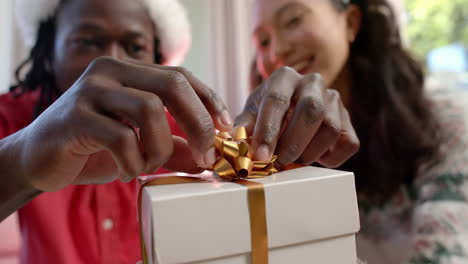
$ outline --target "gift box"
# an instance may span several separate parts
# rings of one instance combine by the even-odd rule
[[[252,247],[251,240],[251,225],[250,221],[247,188],[234,182],[214,180],[209,176],[206,182],[153,186],[147,186],[142,189],[142,229],[149,263],[158,264],[191,263],[224,264],[238,264],[251,263],[250,256]],[[359,229],[359,218],[354,178],[353,173],[314,167],[303,167],[278,173],[266,178],[251,180],[263,184],[265,200],[269,264],[308,264],[312,263],[329,264],[357,264],[355,236]]]

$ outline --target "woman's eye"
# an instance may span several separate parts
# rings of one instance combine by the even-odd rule
[[[260,41],[260,46],[264,48],[268,47],[270,43],[270,40],[268,39],[264,39]]]
[[[289,20],[288,21],[285,26],[288,28],[292,28],[297,26],[301,23],[302,19],[302,16],[296,16],[291,19]]]

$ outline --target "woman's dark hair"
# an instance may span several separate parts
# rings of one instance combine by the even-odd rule
[[[57,98],[60,96],[60,92],[55,83],[55,77],[52,68],[54,43],[56,32],[56,19],[57,11],[55,16],[53,16],[42,22],[39,26],[36,43],[32,48],[27,59],[20,64],[15,71],[15,75],[17,84],[11,87],[10,91],[15,92],[17,96],[25,92],[40,89],[40,96],[33,113],[33,119],[35,118]],[[160,65],[163,61],[163,57],[160,51],[159,42],[158,38],[155,38],[154,46],[155,54],[154,62]],[[62,1],[61,4],[62,5],[67,1]]]
[[[338,10],[346,10],[350,4],[358,6],[362,14],[362,18],[360,30],[351,48],[349,63],[352,74],[353,81],[350,110],[354,125],[361,142],[360,152],[343,165],[341,169],[349,170],[355,172],[357,188],[360,194],[374,202],[381,203],[390,197],[404,185],[410,185],[418,175],[418,171],[424,163],[436,162],[439,157],[440,140],[438,134],[438,127],[436,118],[430,109],[430,103],[424,94],[424,75],[422,67],[409,53],[403,46],[399,30],[399,26],[392,8],[386,0],[331,0]]]

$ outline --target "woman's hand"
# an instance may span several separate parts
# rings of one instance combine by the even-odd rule
[[[255,152],[255,158],[261,160],[268,160],[274,152],[278,155],[278,161],[282,166],[295,162],[306,164],[317,162],[327,167],[338,167],[358,151],[359,147],[359,141],[350,120],[350,117],[341,100],[339,93],[335,90],[325,88],[319,74],[311,74],[303,76],[290,67],[283,67],[278,70],[252,93],[248,99],[243,111],[236,119],[236,126],[245,126],[252,137],[252,147]]]

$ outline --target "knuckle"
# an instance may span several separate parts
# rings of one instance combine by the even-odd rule
[[[92,101],[100,101],[100,97],[106,94],[107,87],[104,79],[95,74],[91,74],[79,79],[74,87],[72,96],[68,97],[69,100],[72,100],[80,104],[86,104]]]
[[[305,75],[301,81],[302,85],[309,88],[321,90],[322,91],[326,89],[324,81],[322,77],[319,73],[313,73]]]
[[[292,67],[286,66],[284,66],[278,69],[272,74],[272,78],[278,77],[291,76],[297,76],[298,74]]]
[[[321,99],[317,97],[313,96],[308,96],[303,98],[299,100],[298,106],[299,110],[303,112],[307,126],[310,126],[315,124],[315,122],[324,118],[325,108],[325,107]]]
[[[307,83],[311,83],[317,85],[323,86],[324,82],[322,75],[318,73],[311,73],[309,74],[308,74],[303,77],[303,81]]]
[[[185,76],[191,76],[192,74],[192,72],[187,69],[187,68],[179,66],[175,67],[174,66],[174,70],[184,75]]]
[[[93,69],[102,67],[106,67],[117,63],[117,60],[109,56],[102,56],[93,60],[90,64],[90,68],[94,68]]]
[[[92,92],[102,88],[102,80],[98,77],[100,76],[93,75],[89,75],[79,80],[79,91],[82,92],[78,94],[80,95],[89,95],[91,91]]]
[[[289,109],[290,105],[290,98],[289,98],[283,93],[279,91],[271,91],[265,95],[264,100],[268,101],[272,101],[270,102],[275,105],[276,108],[285,109]]]
[[[304,79],[306,79],[310,81],[322,82],[323,80],[322,75],[320,73],[314,72],[315,73],[311,73],[304,76]]]
[[[325,118],[323,122],[323,124],[325,127],[327,131],[327,133],[331,136],[329,137],[338,138],[340,135],[342,130],[340,125],[339,122],[332,120],[328,118]]]
[[[174,88],[178,88],[181,86],[186,86],[188,82],[184,75],[181,73],[177,71],[171,71],[167,74],[167,78],[169,85],[170,85]]]
[[[329,97],[330,101],[337,101],[341,99],[340,93],[337,90],[333,89],[327,89],[328,99]]]
[[[153,94],[149,94],[144,97],[143,96],[140,105],[139,103],[138,109],[138,113],[142,118],[147,119],[153,117],[163,109],[163,104],[159,97]]]
[[[176,96],[182,96],[187,93],[190,89],[192,89],[190,84],[186,78],[183,74],[177,71],[169,71],[166,76],[166,81],[167,87],[170,89],[165,89],[162,91],[162,95],[163,95],[168,99],[172,97],[169,95]]]
[[[292,68],[288,66],[283,66],[275,71],[271,76],[269,80],[269,81],[263,83],[267,83],[276,82],[280,80],[297,81],[298,81],[303,77]]]

